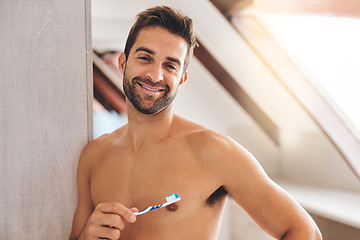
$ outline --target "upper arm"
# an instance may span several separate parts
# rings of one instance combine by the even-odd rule
[[[289,231],[296,229],[306,228],[314,225],[313,221],[303,208],[285,191],[272,181],[267,175],[256,159],[245,149],[231,139],[225,137],[221,137],[213,143],[217,143],[211,149],[212,161],[212,165],[216,167],[214,170],[219,178],[221,183],[226,189],[234,200],[241,206],[260,227],[269,234],[276,238],[280,239]]]
[[[299,215],[303,215],[301,207],[282,189],[271,180],[266,174],[260,165],[248,152],[238,154],[239,160],[232,163],[233,167],[227,166],[227,170],[228,174],[224,180],[225,182],[225,186],[231,196],[249,215],[262,229],[272,236],[278,239],[284,236],[287,231],[297,225]]]
[[[90,156],[88,147],[85,147],[81,154],[78,165],[77,174],[77,186],[78,196],[77,205],[73,219],[72,228],[71,232],[70,239],[75,239],[79,236],[81,231],[86,223],[94,208],[91,196],[90,187]]]

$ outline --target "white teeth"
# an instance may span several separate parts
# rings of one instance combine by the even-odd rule
[[[158,92],[162,90],[160,89],[153,89],[148,87],[141,84],[140,84],[142,87],[146,89],[154,92]]]

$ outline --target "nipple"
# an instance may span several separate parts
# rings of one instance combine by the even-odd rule
[[[166,207],[168,211],[174,212],[178,210],[178,205],[175,203],[173,203],[167,206]]]

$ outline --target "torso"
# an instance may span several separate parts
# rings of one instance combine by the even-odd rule
[[[128,224],[121,233],[121,240],[174,239],[189,239],[205,240],[216,239],[224,206],[227,199],[226,195],[222,195],[211,205],[208,201],[209,197],[221,186],[221,182],[217,179],[213,169],[206,160],[202,158],[193,142],[202,138],[197,136],[204,130],[200,126],[188,124],[180,134],[176,134],[160,142],[146,145],[134,152],[126,143],[126,134],[124,134],[126,126],[107,136],[103,136],[104,142],[111,142],[111,145],[103,147],[92,164],[93,168],[90,167],[90,180],[91,194],[94,206],[103,202],[119,202],[129,208],[136,207],[141,210],[149,206],[157,205],[166,201],[165,196],[174,193],[179,193],[181,200],[176,203],[177,210],[164,208],[158,209],[137,217],[137,221],[133,224]],[[105,139],[111,137],[111,141]]]

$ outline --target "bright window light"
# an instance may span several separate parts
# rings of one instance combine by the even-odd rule
[[[351,128],[358,137],[360,136],[360,64],[360,19],[336,17],[324,16],[313,16],[275,15],[266,15],[263,19],[265,23],[273,35],[289,54],[308,76],[312,83],[321,93],[334,107]]]

